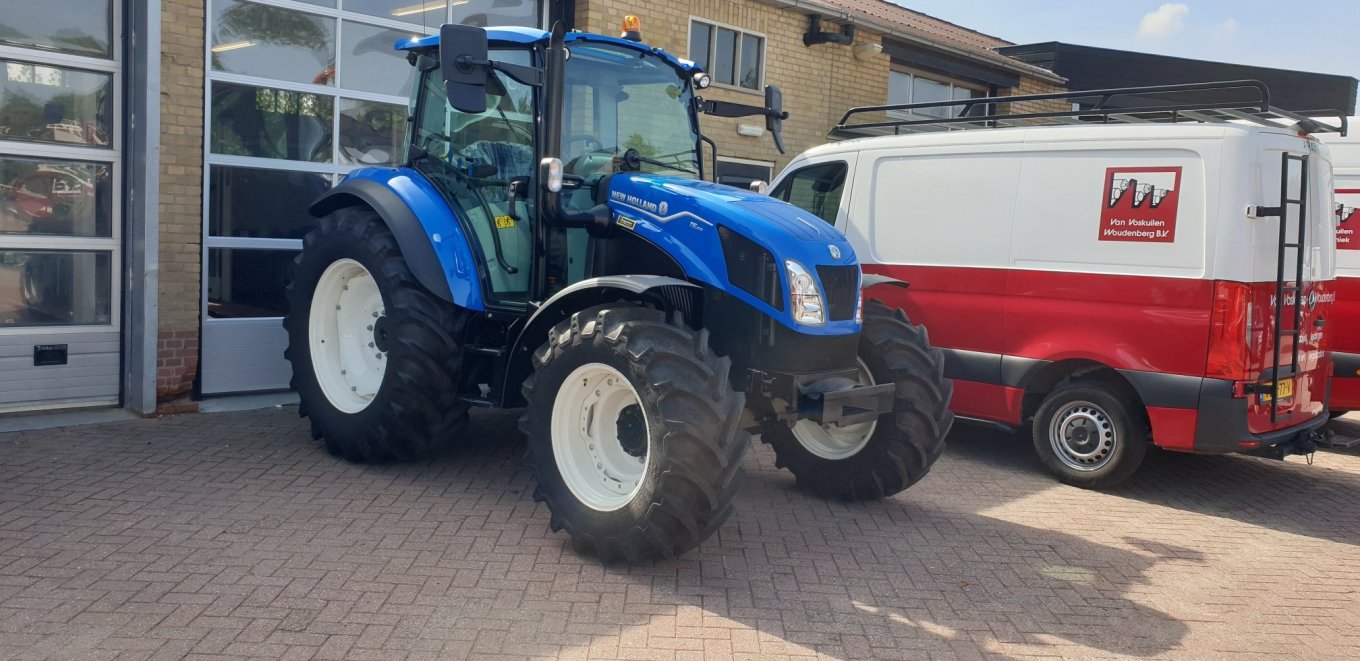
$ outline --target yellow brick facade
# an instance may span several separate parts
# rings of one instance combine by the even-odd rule
[[[852,46],[835,44],[803,45],[802,36],[809,24],[806,13],[752,0],[702,0],[668,3],[639,3],[622,0],[580,0],[577,4],[576,28],[582,31],[618,35],[622,18],[629,13],[640,17],[644,41],[681,57],[688,57],[688,39],[691,17],[766,36],[765,84],[779,85],[784,93],[784,108],[790,115],[782,131],[788,154],[779,156],[768,133],[758,138],[737,135],[737,124],[764,124],[761,117],[733,119],[704,116],[700,119],[704,133],[717,142],[721,156],[774,162],[775,174],[793,157],[805,149],[827,142],[827,133],[848,107],[883,103],[886,97],[889,57],[878,53],[864,60],[855,59]],[[706,98],[756,105],[763,104],[763,93],[714,86],[701,93]],[[879,37],[862,29],[856,36],[856,44],[880,44]],[[839,30],[838,24],[826,23],[823,30]]]
[[[201,0],[162,0],[161,107],[161,145],[159,215],[159,298],[157,395],[162,410],[180,410],[193,407],[187,403],[197,371],[199,350],[203,172],[204,93],[204,55],[205,3]]]

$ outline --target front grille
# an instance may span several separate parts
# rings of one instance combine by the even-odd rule
[[[818,265],[816,269],[823,288],[830,321],[841,321],[854,318],[858,295],[859,277],[859,267],[854,265],[839,266]]]

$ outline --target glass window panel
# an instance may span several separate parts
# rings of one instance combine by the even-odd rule
[[[111,75],[106,74],[10,61],[0,59],[0,139],[84,145],[105,147],[110,146],[114,98]]]
[[[340,104],[340,162],[349,164],[370,165],[393,165],[401,157],[406,136],[407,116],[407,106],[375,102],[341,99]]]
[[[0,233],[94,237],[110,237],[112,224],[112,186],[110,165],[102,164],[9,157],[0,157]]]
[[[716,28],[716,40],[712,75],[715,82],[731,85],[735,83],[735,69],[738,39],[741,34],[725,28]]]
[[[448,0],[344,0],[342,9],[355,12],[432,27],[437,27],[444,23],[448,4]]]
[[[318,162],[331,162],[334,97],[219,82],[212,83],[211,152],[217,154],[249,156]]]
[[[709,25],[695,21],[691,23],[691,27],[689,47],[689,58],[705,70],[709,70],[712,29]]]
[[[291,263],[298,252],[283,250],[210,249],[208,263],[208,317],[213,318],[239,318],[282,317],[286,311],[285,287],[291,270]]]
[[[760,76],[763,39],[745,33],[742,37],[742,46],[740,63],[741,73],[739,81],[740,86],[751,89],[760,89],[761,75]]]
[[[211,53],[212,67],[216,70],[294,82],[327,85],[333,84],[335,71],[335,20],[297,11],[236,0],[213,0],[212,6],[214,15]]]
[[[332,8],[336,8],[336,0],[295,0],[303,3]]]
[[[406,61],[406,54],[393,48],[394,44],[400,39],[410,38],[413,33],[346,21],[342,31],[341,61],[339,68],[339,85],[345,89],[358,90],[403,97],[409,96],[413,78],[414,68]]]
[[[315,220],[308,211],[308,206],[331,187],[330,175],[293,171],[217,166],[211,166],[209,198],[209,235],[218,237],[303,238],[315,225]]]
[[[508,26],[541,27],[541,13],[538,0],[472,0],[461,3],[455,0],[452,6],[454,23],[479,26]],[[418,0],[400,0],[410,6]]]
[[[949,84],[939,82],[918,76],[914,76],[912,81],[913,95],[913,103],[923,103],[947,101],[951,100],[951,89]],[[952,114],[953,108],[946,106],[920,109],[916,112],[924,115],[935,117],[947,117]]]
[[[28,251],[0,250],[0,328],[43,326],[92,325],[111,324],[111,285],[112,279],[111,252],[38,250]]]
[[[807,167],[786,178],[771,192],[771,196],[790,203],[810,212],[830,224],[834,224],[838,213],[840,201],[848,168],[844,162],[834,162]]]
[[[57,50],[82,55],[112,57],[112,18],[111,0],[7,0],[0,3],[0,43]]]

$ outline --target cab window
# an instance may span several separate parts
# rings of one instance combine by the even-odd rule
[[[771,196],[799,207],[817,216],[829,224],[834,225],[838,211],[848,169],[846,162],[837,161],[808,166],[796,171],[781,181],[771,192]]]

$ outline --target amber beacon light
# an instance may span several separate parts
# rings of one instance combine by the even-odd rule
[[[636,42],[641,42],[642,38],[641,39],[640,21],[637,15],[626,15],[622,21],[622,32],[620,37],[624,39]]]

